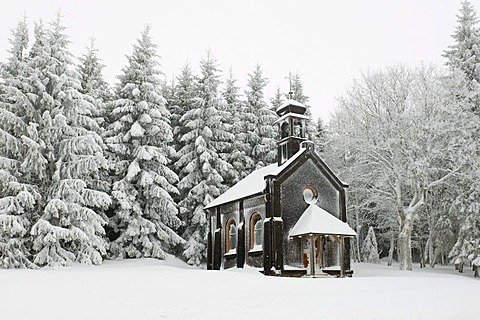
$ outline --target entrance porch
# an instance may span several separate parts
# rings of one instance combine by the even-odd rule
[[[327,277],[332,275],[342,277],[353,275],[353,270],[346,270],[344,260],[345,252],[345,238],[357,236],[355,231],[346,223],[312,203],[305,211],[292,229],[289,234],[289,238],[293,239],[298,238],[301,243],[301,257],[303,266],[308,277]],[[337,256],[338,266],[333,266],[325,267],[325,261],[331,256]]]

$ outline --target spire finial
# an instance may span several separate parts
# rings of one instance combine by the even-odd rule
[[[289,82],[289,99],[293,99],[293,95],[292,82],[292,75],[290,70],[289,72],[289,78],[288,76]]]

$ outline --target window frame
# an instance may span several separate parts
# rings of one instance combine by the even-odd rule
[[[263,219],[261,215],[258,211],[256,211],[251,215],[250,220],[250,250],[254,250],[256,245],[255,244],[255,226],[257,218],[259,218],[263,223]],[[263,248],[263,238],[262,240],[262,250]],[[263,230],[263,224],[262,226],[262,232]]]
[[[286,138],[290,136],[290,125],[288,121],[284,121],[281,125],[280,123],[280,133],[281,139],[282,139]]]
[[[230,238],[232,234],[231,233],[231,229],[232,223],[235,228],[235,235],[237,238],[238,234],[238,228],[235,220],[233,217],[228,219],[226,224],[225,231],[225,253],[229,253],[231,250],[235,250],[237,249],[237,245],[235,243],[235,248],[231,248],[231,243]]]
[[[302,193],[304,200],[308,205],[317,203],[319,196],[317,189],[311,185],[306,185],[303,190]],[[312,194],[312,199],[308,200],[306,197],[305,193],[308,189]]]

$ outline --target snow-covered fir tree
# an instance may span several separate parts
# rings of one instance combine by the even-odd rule
[[[33,109],[24,86],[29,75],[27,62],[28,32],[26,17],[24,17],[12,32],[10,55],[6,63],[1,65],[0,98],[0,253],[0,267],[7,268],[34,268],[35,266],[31,261],[31,246],[29,234],[32,221],[36,218],[41,197],[38,189],[34,182],[43,178],[45,167],[45,161],[40,152],[41,146],[35,140],[37,125],[32,122]]]
[[[455,232],[454,244],[448,255],[450,262],[473,260],[480,254],[480,167],[478,160],[478,148],[479,142],[478,134],[479,130],[478,115],[466,112],[469,117],[469,122],[466,121],[462,126],[469,134],[465,135],[462,144],[465,148],[459,160],[464,164],[466,172],[455,181],[455,188],[453,188],[451,194],[442,197],[442,201],[446,204],[450,205],[451,209],[444,213],[439,222],[443,228],[447,227],[448,229],[442,233],[442,241],[448,240],[447,234],[453,231]],[[473,102],[468,99],[470,103],[464,102],[463,106],[470,106]],[[470,107],[465,109],[475,110]],[[458,95],[454,98],[458,99]]]
[[[229,75],[225,83],[225,88],[222,95],[225,100],[227,107],[231,112],[233,121],[232,126],[232,133],[234,134],[235,138],[232,145],[232,150],[229,155],[228,161],[233,167],[234,173],[230,180],[224,182],[230,187],[254,170],[254,162],[251,156],[252,152],[252,147],[254,132],[256,125],[256,120],[255,116],[240,100],[240,88],[236,85],[237,81],[233,76],[231,69]]]
[[[112,97],[112,93],[110,87],[103,77],[103,70],[105,66],[101,61],[98,55],[99,51],[95,43],[95,38],[91,38],[85,52],[79,59],[78,71],[80,75],[81,87],[81,92],[88,95],[90,97],[104,101],[109,101]]]
[[[234,145],[235,136],[233,132],[234,123],[235,119],[235,114],[237,111],[234,106],[228,104],[224,98],[220,89],[218,91],[218,98],[222,101],[218,104],[218,108],[220,119],[225,131],[229,134],[224,136],[218,140],[217,145],[217,153],[222,159],[228,163],[230,159],[231,155],[234,151]],[[232,169],[226,171],[222,173],[223,183],[226,187],[230,187],[237,178],[237,172]],[[218,88],[222,86],[221,78],[219,78]],[[230,76],[232,79],[233,75]]]
[[[183,239],[175,232],[180,224],[177,207],[171,196],[178,193],[176,186],[179,178],[168,166],[175,152],[171,145],[173,137],[166,102],[161,93],[162,89],[157,52],[157,47],[152,41],[150,34],[150,27],[147,26],[133,47],[133,52],[128,58],[128,63],[119,77],[120,82],[117,87],[113,113],[114,122],[109,126],[107,143],[114,155],[115,175],[117,181],[113,184],[112,196],[115,207],[115,215],[111,220],[118,237],[111,245],[111,256],[118,258],[129,258],[150,257],[163,259],[176,246],[183,243]]]
[[[372,226],[370,226],[368,230],[367,236],[365,238],[363,242],[361,253],[362,255],[362,260],[363,262],[374,263],[380,263],[378,248],[377,242],[374,230]]]
[[[303,81],[302,81],[299,73],[298,72],[293,74],[290,72],[287,78],[288,78],[290,88],[290,92],[286,95],[287,98],[295,100],[301,103],[306,105],[309,99],[309,97],[304,94],[303,85]],[[311,116],[311,111],[310,114]]]
[[[100,134],[103,138],[110,114],[113,96],[113,93],[110,86],[106,81],[103,74],[104,65],[98,56],[99,51],[95,44],[95,39],[92,37],[89,44],[86,48],[86,52],[79,58],[79,63],[76,69],[80,75],[81,92],[86,100],[91,103],[91,117],[97,122],[98,127],[94,128],[96,133]],[[102,170],[99,174],[97,179],[92,182],[96,189],[110,193],[111,184],[108,178],[108,170]],[[106,145],[101,145],[106,149],[102,152],[107,155]]]
[[[168,77],[164,77],[162,88],[162,95],[166,101],[167,105],[167,109],[170,110],[170,101],[172,101],[174,97],[175,93],[175,87],[176,83],[174,75],[169,81],[167,78]]]
[[[179,159],[175,165],[182,178],[179,184],[180,191],[186,196],[179,204],[182,219],[185,225],[183,236],[187,242],[183,254],[189,264],[199,265],[206,255],[206,245],[208,224],[206,215],[203,208],[215,198],[225,191],[226,187],[223,183],[223,177],[231,174],[232,166],[219,156],[219,150],[223,149],[223,144],[234,139],[234,135],[227,131],[227,126],[224,121],[225,117],[222,110],[225,110],[225,104],[218,91],[219,81],[218,68],[215,60],[208,53],[206,58],[202,59],[200,66],[201,74],[197,81],[194,100],[190,110],[185,113],[181,119],[181,123],[189,131],[182,135],[181,140],[185,145],[179,152]]]
[[[457,17],[457,26],[452,36],[454,43],[445,51],[443,56],[447,59],[446,63],[450,70],[450,90],[456,101],[466,113],[473,111],[472,118],[476,118],[475,126],[464,126],[473,137],[463,143],[470,146],[471,150],[477,150],[473,159],[478,159],[479,155],[478,149],[480,128],[478,124],[480,113],[480,31],[478,24],[479,20],[472,4],[466,0],[461,3],[460,11]],[[466,165],[470,170],[466,179],[458,180],[457,196],[452,205],[457,209],[459,225],[458,236],[449,256],[452,261],[461,261],[475,258],[480,241],[480,194],[478,190],[478,182],[480,169],[476,160]],[[465,155],[463,159],[469,159]]]
[[[277,89],[274,96],[270,101],[271,106],[271,110],[275,112],[284,102],[284,96],[281,92],[280,87],[277,87]]]
[[[452,45],[445,51],[443,56],[447,59],[446,63],[451,69],[460,70],[464,73],[469,83],[469,89],[477,89],[480,84],[480,30],[478,26],[478,18],[473,6],[469,1],[464,0],[461,5],[460,13],[457,16],[457,27],[452,37],[454,40],[454,44]]]
[[[80,75],[81,90],[80,90],[94,107],[92,114],[95,118],[101,127],[103,127],[105,123],[102,123],[107,115],[107,103],[112,100],[112,96],[113,94],[109,85],[105,80],[102,71],[105,66],[97,55],[99,51],[95,44],[95,39],[91,38],[84,54],[79,59],[79,63],[77,67],[77,70]]]
[[[31,233],[33,237],[34,261],[37,265],[67,265],[74,261],[90,264],[99,264],[106,255],[107,244],[103,227],[107,222],[101,211],[110,204],[110,197],[105,193],[96,189],[93,182],[99,178],[99,172],[107,167],[107,162],[103,155],[103,142],[98,133],[98,125],[92,118],[92,106],[81,92],[80,77],[74,70],[71,53],[67,50],[69,42],[59,14],[47,31],[38,23],[35,32],[35,42],[30,53],[29,64],[32,70],[31,82],[32,94],[38,97],[34,102],[36,110],[41,114],[37,130],[31,129],[35,137],[37,131],[44,160],[48,161],[46,168],[46,177],[39,183],[44,205],[40,213],[40,217],[32,227]],[[40,155],[31,156],[32,165]],[[35,140],[29,142],[34,145]]]
[[[184,147],[184,143],[181,141],[181,137],[189,130],[182,125],[181,119],[186,112],[191,109],[193,104],[195,85],[195,80],[189,64],[185,64],[182,68],[172,91],[173,91],[172,101],[169,102],[169,109],[171,113],[171,120],[172,126],[174,147],[177,152]],[[180,174],[178,178],[183,178]]]
[[[275,112],[270,109],[264,100],[264,90],[267,84],[267,78],[263,78],[263,71],[260,65],[257,64],[253,73],[249,75],[246,92],[245,90],[246,99],[245,114],[253,114],[256,121],[252,136],[249,132],[250,128],[246,128],[247,142],[249,142],[252,149],[251,156],[255,164],[255,168],[259,168],[275,162],[276,158],[276,150],[277,132],[274,123],[277,118]],[[248,118],[243,121],[249,121]]]
[[[312,137],[312,139],[318,152],[322,152],[325,150],[328,138],[327,135],[326,127],[321,117],[319,117],[316,122],[316,129]]]

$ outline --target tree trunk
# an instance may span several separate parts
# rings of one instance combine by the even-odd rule
[[[428,244],[428,251],[430,267],[433,269],[436,263],[436,256],[433,244],[433,231],[430,231],[429,235]]]
[[[390,241],[390,245],[388,259],[388,263],[387,261],[388,266],[391,266],[393,261],[393,256],[395,244],[395,237],[393,231],[391,237]]]
[[[427,245],[425,249],[425,254],[427,255],[428,253],[428,261],[431,268],[435,266],[436,261],[436,257],[434,249],[434,230],[435,226],[433,214],[432,212],[429,213],[428,222],[429,234],[428,236]]]
[[[398,247],[398,257],[400,265],[400,270],[405,270],[412,271],[412,264],[411,241],[411,236],[413,228],[413,216],[412,212],[406,213],[404,221],[402,220],[400,234],[399,232],[397,245]]]
[[[357,234],[356,241],[356,252],[357,260],[358,262],[362,262],[361,257],[360,244],[361,226],[358,225],[358,213],[357,215],[357,226],[356,230]]]
[[[421,241],[419,246],[420,252],[420,268],[424,268],[426,265],[425,258],[426,254],[424,248],[423,249],[422,244]]]
[[[356,197],[354,198],[356,209],[353,211],[355,211],[356,227],[356,231],[357,233],[355,250],[356,252],[356,258],[357,262],[361,262],[361,254],[360,250],[361,244],[360,246],[361,236],[361,230],[362,226],[360,221],[358,209],[356,202]]]
[[[430,253],[428,249],[429,249],[430,237],[430,231],[429,234],[429,238],[427,240],[423,249],[423,260],[426,265],[427,261],[429,264],[431,259]]]

